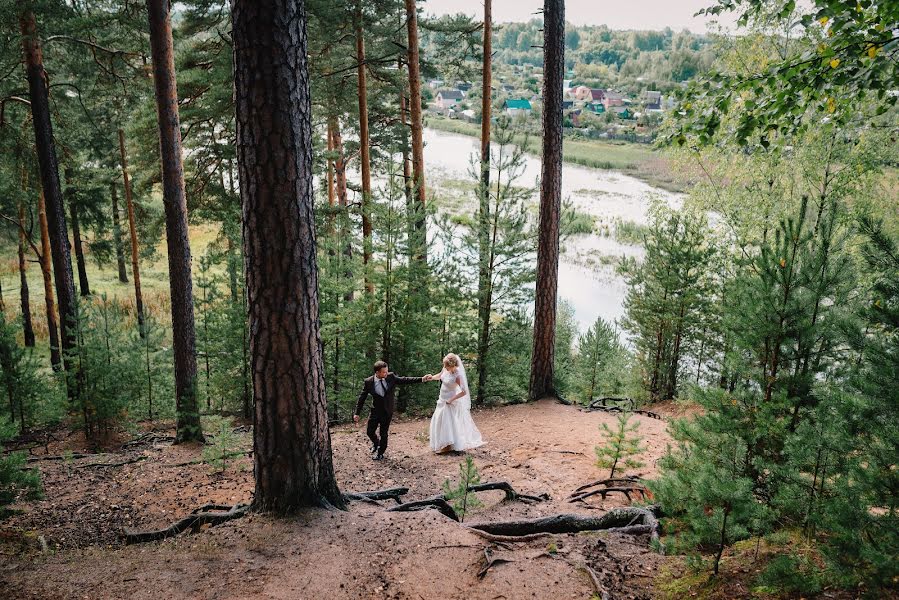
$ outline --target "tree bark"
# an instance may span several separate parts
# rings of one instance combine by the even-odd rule
[[[27,243],[25,231],[25,215],[24,204],[20,202],[18,208],[19,233],[18,256],[20,279],[20,299],[24,344],[27,347],[35,347],[35,336],[32,319],[30,305],[30,296],[27,278],[27,263],[25,257],[25,251]]]
[[[533,399],[556,394],[554,383],[554,350],[557,301],[562,164],[562,86],[564,71],[564,0],[544,0],[544,30],[543,145],[541,181],[540,215],[537,257],[537,269],[533,347],[529,395]]]
[[[412,153],[412,193],[418,214],[415,224],[417,240],[417,258],[422,264],[427,262],[426,224],[425,217],[426,195],[425,176],[423,150],[423,125],[421,91],[421,82],[416,0],[404,0],[407,20],[408,44],[408,57],[407,61],[409,80]]]
[[[168,0],[147,0],[155,91],[160,137],[160,152],[162,167],[163,199],[165,212],[171,300],[177,422],[176,442],[202,441],[203,437],[197,403],[195,333],[191,270],[191,259],[182,158],[182,149],[172,35]]]
[[[118,271],[118,277],[120,282],[124,283],[128,282],[123,246],[117,195],[117,190],[114,180],[111,184],[112,213],[113,221],[113,231]]]
[[[370,263],[372,252],[371,191],[370,136],[369,131],[367,93],[365,48],[362,23],[362,0],[356,0],[356,47],[357,55],[358,95],[360,138],[360,147],[362,198],[363,261],[363,274],[366,294],[370,296],[374,294],[374,285],[372,280]]]
[[[60,183],[57,158],[50,115],[47,76],[43,66],[42,51],[37,35],[34,13],[26,10],[21,13],[20,20],[26,69],[37,153],[42,185],[46,206],[48,230],[61,323],[63,356],[66,371],[70,374],[75,374],[75,366],[72,360],[76,347],[76,307],[74,285],[63,197]],[[74,400],[78,395],[77,382],[66,387],[69,398]]]
[[[326,386],[319,323],[318,281],[312,184],[312,115],[308,73],[305,2],[292,0],[233,0],[233,26],[239,177],[243,209],[251,359],[255,404],[254,425],[255,509],[289,514],[304,506],[345,507],[334,475],[326,402]]]
[[[129,225],[132,271],[135,293],[135,306],[140,336],[145,338],[145,329],[141,282],[139,266],[139,253],[134,206],[126,153],[123,130],[119,128],[118,132],[121,164]]]
[[[77,205],[74,199],[74,194],[68,194],[69,198],[69,209],[71,221],[73,240],[73,246],[75,254],[79,281],[79,290],[81,296],[90,296],[91,294],[86,270],[86,266],[81,237],[80,226]],[[67,189],[72,185],[71,180],[72,176],[70,168],[66,168],[64,172]]]
[[[482,83],[481,144],[478,226],[479,254],[479,273],[478,308],[479,322],[478,353],[478,388],[475,400],[475,405],[482,405],[486,398],[487,376],[487,360],[489,351],[490,331],[490,318],[492,310],[492,298],[490,264],[490,147],[492,79],[492,11],[491,0],[484,0]]]
[[[51,248],[49,239],[48,226],[45,203],[42,191],[39,196],[39,224],[41,235],[41,249],[40,262],[44,287],[51,361],[52,369],[58,373],[63,367],[60,351],[58,328],[58,323],[54,298],[51,270]]]

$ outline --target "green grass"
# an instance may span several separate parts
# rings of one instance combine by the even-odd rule
[[[146,312],[163,323],[170,322],[170,291],[166,244],[163,239],[156,249],[153,261],[142,260],[140,264],[141,284]],[[93,296],[98,297],[103,294],[118,300],[125,308],[133,310],[134,300],[133,276],[131,271],[130,254],[125,254],[129,281],[125,283],[119,282],[117,267],[114,261],[102,267],[98,266],[85,245],[85,257],[89,285]],[[5,243],[0,249],[0,280],[8,319],[19,319],[21,312],[20,292],[21,288],[16,247]],[[30,255],[28,259],[27,275],[31,314],[40,353],[47,348],[47,330],[44,286],[40,268]],[[190,227],[191,250],[195,276],[199,259],[218,235],[219,226],[204,224]],[[72,256],[72,267],[77,294],[78,288],[78,278],[74,252]],[[214,265],[213,274],[224,276],[224,265]]]
[[[563,162],[597,169],[621,171],[655,186],[671,191],[683,191],[683,183],[676,180],[665,157],[648,145],[625,142],[579,139],[563,139]],[[480,125],[457,120],[451,120],[430,115],[425,125],[430,128],[451,133],[476,137],[480,137]],[[526,136],[522,135],[515,136],[515,143],[526,145],[527,152],[539,155],[541,151],[540,136]]]
[[[614,236],[617,241],[624,244],[641,245],[644,243],[644,239],[649,229],[647,225],[642,225],[632,221],[626,221],[616,218],[614,232]]]

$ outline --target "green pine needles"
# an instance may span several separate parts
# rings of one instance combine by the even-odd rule
[[[477,499],[476,494],[469,489],[480,483],[480,476],[471,456],[466,456],[464,462],[460,463],[460,479],[454,488],[448,479],[443,483],[444,496],[447,501],[451,503],[460,520],[464,522],[464,518],[468,512],[484,505]]]
[[[645,464],[635,458],[644,451],[640,444],[642,438],[636,435],[630,435],[639,429],[639,423],[630,423],[631,413],[622,413],[617,416],[617,425],[614,429],[602,422],[601,429],[605,437],[605,445],[595,447],[595,452],[597,456],[597,466],[610,469],[609,478],[613,478],[616,472],[622,472],[628,469],[637,469]]]

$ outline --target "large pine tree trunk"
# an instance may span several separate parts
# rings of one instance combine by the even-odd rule
[[[123,130],[119,128],[118,133],[120,153],[120,160],[122,172],[129,226],[132,271],[135,293],[135,307],[138,323],[139,333],[142,339],[145,335],[144,314],[142,298],[142,291],[139,264],[139,251],[134,206],[126,153]]]
[[[529,394],[532,399],[555,394],[554,379],[554,344],[556,321],[559,249],[559,232],[561,200],[562,156],[562,88],[564,72],[564,0],[544,0],[544,50],[543,125],[540,215],[537,258],[537,271],[532,363]]]
[[[62,368],[62,362],[59,343],[58,326],[52,279],[51,252],[45,203],[43,193],[39,197],[39,224],[41,235],[41,252],[40,259],[44,288],[51,361],[53,370],[59,372]]]
[[[35,343],[35,336],[32,319],[30,305],[30,296],[27,278],[27,262],[25,256],[27,241],[25,231],[25,212],[23,203],[19,203],[18,212],[19,233],[18,256],[20,279],[20,300],[24,342],[25,347],[34,347]]]
[[[63,197],[60,183],[57,158],[51,123],[47,79],[42,60],[42,51],[37,35],[34,13],[25,10],[20,16],[20,22],[36,146],[42,186],[45,200],[55,282],[62,329],[62,347],[66,372],[75,374],[75,366],[72,360],[76,347],[76,302]],[[77,384],[73,383],[67,387],[69,397],[75,399],[78,394]]]
[[[177,420],[176,442],[203,441],[197,398],[196,377],[195,329],[191,271],[191,259],[182,158],[182,150],[171,26],[169,0],[147,0],[155,90],[160,138],[160,148],[171,298]]]
[[[417,259],[423,263],[427,263],[427,248],[425,215],[426,195],[423,149],[423,125],[421,91],[421,82],[416,0],[405,0],[408,38],[408,55],[407,62],[409,79],[412,159],[412,192],[418,213],[415,225],[416,233]]]
[[[69,208],[73,239],[73,246],[75,254],[79,281],[80,296],[90,296],[90,292],[89,283],[86,270],[86,266],[82,243],[77,205],[74,199],[74,193],[69,193]],[[72,184],[72,173],[70,168],[66,167],[64,171],[67,190]]]
[[[255,403],[254,428],[255,508],[287,514],[303,506],[345,506],[334,476],[327,412],[322,343],[319,330],[318,276],[313,208],[311,104],[308,78],[305,3],[297,0],[233,0],[233,27],[239,175],[243,209],[252,373]]]
[[[118,271],[118,278],[120,282],[124,283],[128,282],[122,237],[116,185],[114,181],[111,184],[111,193],[113,226],[113,232]]]
[[[490,341],[490,317],[492,310],[492,298],[490,264],[490,160],[492,61],[492,11],[491,0],[484,0],[482,84],[481,142],[478,234],[479,246],[479,274],[478,297],[479,333],[478,342],[478,387],[475,404],[480,406],[485,401],[487,382],[487,363]]]
[[[362,22],[362,0],[356,0],[356,37],[359,119],[360,133],[360,145],[362,200],[363,258],[364,280],[366,293],[372,295],[374,291],[374,285],[372,281],[370,262],[372,253],[371,194],[370,136],[369,132],[366,71],[367,67]]]

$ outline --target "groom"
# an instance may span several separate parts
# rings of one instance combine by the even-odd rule
[[[373,405],[367,426],[367,434],[372,443],[372,459],[377,460],[383,460],[388,441],[388,432],[395,406],[395,393],[397,385],[423,382],[425,377],[402,377],[388,371],[388,364],[382,361],[377,361],[374,365],[374,375],[364,380],[363,388],[359,396],[353,416],[354,422],[358,422],[360,413],[369,394],[373,399]],[[380,438],[375,433],[379,430]]]

